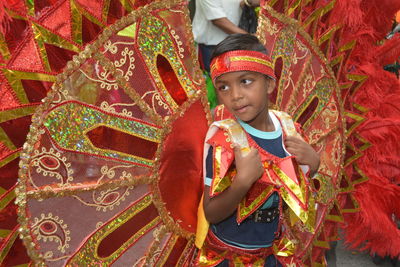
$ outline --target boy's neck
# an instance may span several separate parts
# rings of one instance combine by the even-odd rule
[[[269,113],[268,111],[266,118],[261,121],[257,124],[254,123],[256,122],[243,122],[254,128],[260,131],[267,132],[272,132],[276,130],[273,122]]]

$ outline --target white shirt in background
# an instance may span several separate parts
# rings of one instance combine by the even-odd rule
[[[214,25],[211,20],[217,19],[225,17],[233,23],[233,24],[238,25],[242,11],[240,4],[241,0],[196,0],[196,9],[195,14],[192,25],[193,29],[194,40],[198,43],[209,45],[216,45],[226,38],[229,35]]]

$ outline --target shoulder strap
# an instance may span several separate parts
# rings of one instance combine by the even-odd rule
[[[299,134],[291,116],[287,113],[282,111],[272,110],[270,110],[279,120],[281,124],[283,130],[287,136],[295,136],[300,137],[302,138],[300,134]]]
[[[246,135],[243,128],[241,126],[236,120],[232,119],[224,119],[226,120],[217,121],[212,124],[221,129],[225,131],[228,135],[232,144],[234,144],[238,145],[241,149],[242,153],[247,154],[250,150],[250,149]]]

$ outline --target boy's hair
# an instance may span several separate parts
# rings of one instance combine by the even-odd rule
[[[213,51],[211,57],[210,62],[214,58],[229,51],[242,50],[257,51],[268,55],[268,52],[264,46],[259,40],[256,36],[249,34],[244,34],[239,33],[235,34],[232,34],[227,37],[216,46]]]

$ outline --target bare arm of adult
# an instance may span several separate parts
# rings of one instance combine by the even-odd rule
[[[219,28],[223,31],[228,34],[241,33],[247,33],[246,31],[240,28],[233,23],[228,19],[225,17],[221,18],[220,18],[212,20],[212,22],[215,26]]]
[[[251,147],[251,151],[245,156],[241,155],[240,148],[236,147],[234,148],[235,156],[235,161],[237,172],[230,187],[229,187],[217,196],[210,198],[209,193],[210,187],[206,186],[204,192],[204,209],[207,220],[211,223],[217,223],[223,220],[232,214],[255,181],[259,179],[264,171],[259,154],[257,149]]]
[[[260,6],[260,0],[248,0],[244,1],[245,0],[241,1],[240,6],[242,8],[244,8],[245,5],[252,7],[256,7]]]

